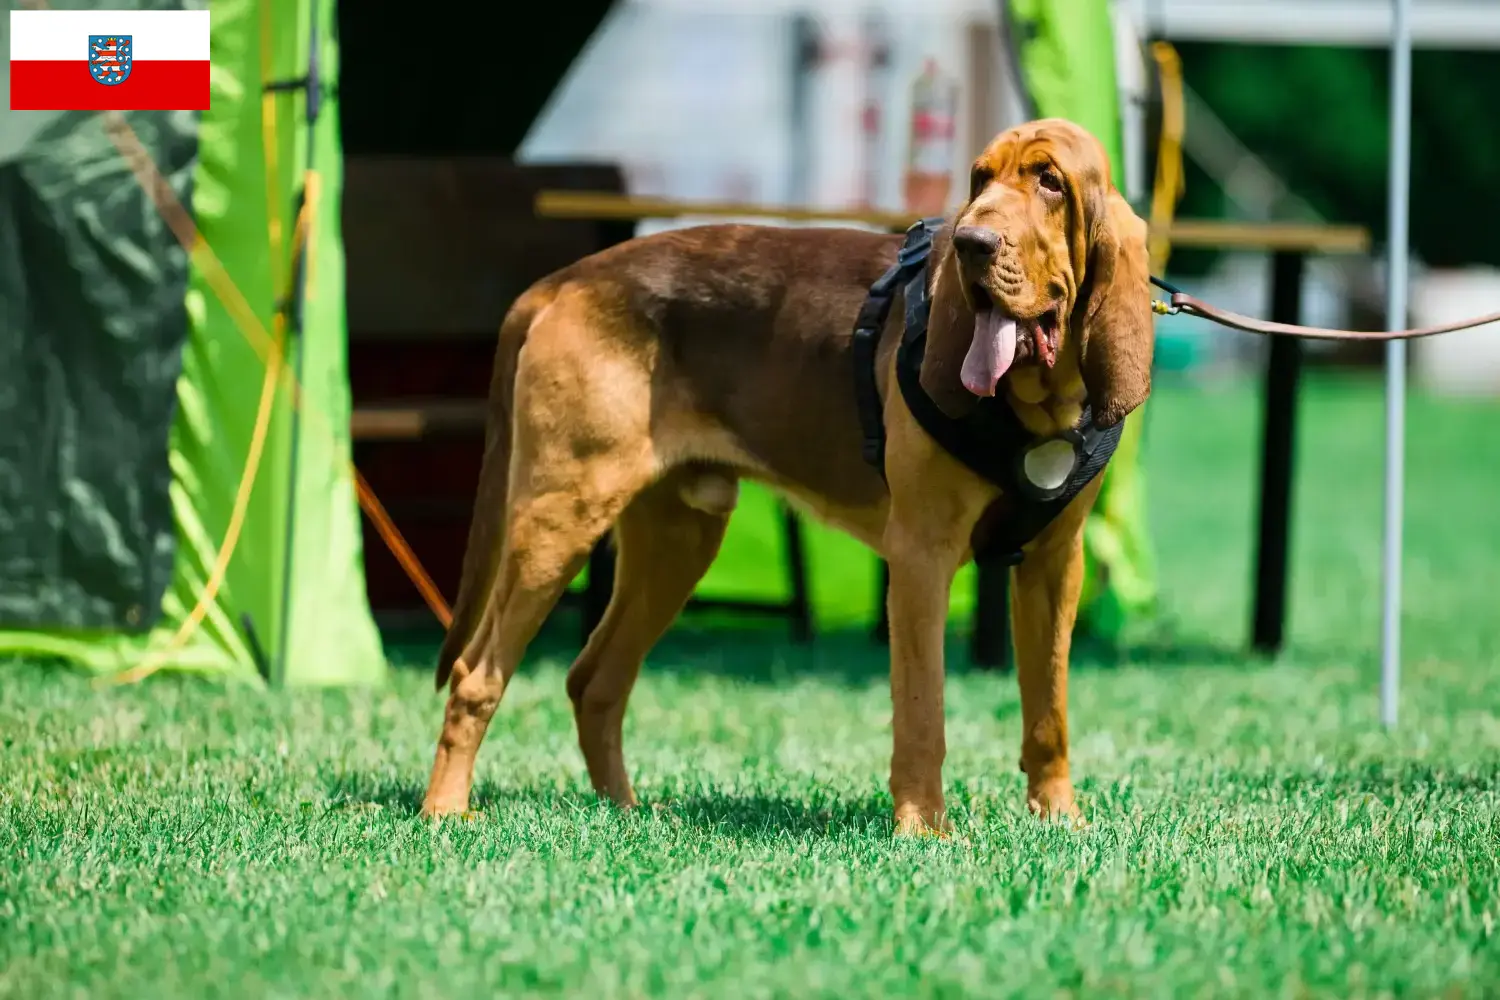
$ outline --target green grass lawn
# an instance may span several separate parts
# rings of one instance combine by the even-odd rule
[[[1015,680],[962,667],[963,635],[953,636],[946,778],[960,836],[952,841],[893,842],[885,790],[890,714],[883,656],[856,635],[833,636],[808,651],[779,644],[774,633],[724,635],[683,627],[652,656],[630,708],[626,751],[647,809],[624,815],[589,796],[563,690],[572,623],[553,629],[521,673],[496,719],[480,762],[476,820],[432,826],[415,818],[441,714],[422,642],[401,649],[414,663],[381,692],[257,692],[167,676],[127,690],[95,691],[84,677],[32,664],[0,664],[0,997],[153,997],[348,995],[815,996],[1482,996],[1500,992],[1500,510],[1494,404],[1412,401],[1403,720],[1393,735],[1377,728],[1381,402],[1373,386],[1322,383],[1304,399],[1289,650],[1274,664],[1245,657],[1257,434],[1253,392],[1162,389],[1151,406],[1146,450],[1166,616],[1118,654],[1080,656],[1071,689],[1074,766],[1089,829],[1042,827],[1023,812]]]

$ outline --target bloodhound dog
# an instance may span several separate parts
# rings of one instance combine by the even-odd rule
[[[423,812],[431,817],[468,811],[476,751],[528,644],[597,541],[613,526],[618,556],[611,601],[566,678],[582,753],[594,790],[623,806],[636,803],[622,752],[622,716],[646,654],[676,617],[719,549],[743,477],[765,483],[821,519],[864,542],[888,561],[893,750],[889,779],[897,833],[944,832],[944,636],[952,578],[973,553],[975,533],[1002,493],[937,445],[915,422],[892,378],[903,313],[899,296],[877,346],[877,376],[886,434],[885,475],[863,460],[852,367],[851,328],[872,285],[893,262],[902,237],[849,229],[713,225],[643,236],[590,256],[536,283],[516,301],[502,324],[492,381],[486,447],[453,623],[439,658],[436,684],[450,689]],[[1097,427],[1116,425],[1149,395],[1153,340],[1145,226],[1112,185],[1107,157],[1097,139],[1072,122],[1047,118],[1000,133],[974,162],[967,202],[934,238],[930,269],[930,322],[920,385],[946,414],[961,414],[984,396],[1002,395],[1029,432],[1048,436],[1076,426],[1087,400]],[[1013,574],[1011,611],[1022,712],[1021,762],[1030,810],[1041,815],[1077,815],[1069,769],[1066,700],[1069,652],[1083,570],[1082,527],[1099,488],[1097,476],[1027,548]]]

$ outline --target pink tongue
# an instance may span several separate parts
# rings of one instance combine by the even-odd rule
[[[961,368],[961,381],[968,390],[978,396],[994,396],[996,384],[1012,364],[1016,352],[1017,325],[1014,320],[1003,316],[993,309],[976,314],[973,339]]]

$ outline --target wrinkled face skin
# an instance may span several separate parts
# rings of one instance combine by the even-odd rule
[[[975,313],[973,339],[960,370],[962,384],[975,396],[994,396],[1001,378],[1014,366],[1039,365],[1052,369],[1061,353],[1078,349],[1068,342],[1070,323],[1088,267],[1090,217],[1098,210],[1109,190],[1108,160],[1096,138],[1070,122],[1053,119],[1029,123],[1001,134],[976,158],[971,171],[969,201],[956,218],[951,241],[965,302]]]

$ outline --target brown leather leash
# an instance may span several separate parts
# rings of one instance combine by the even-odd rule
[[[1293,336],[1308,339],[1382,341],[1414,339],[1462,330],[1500,321],[1500,311],[1451,323],[1393,331],[1358,331],[1295,325],[1257,319],[1214,306],[1182,291],[1152,275],[1150,282],[1170,294],[1169,302],[1153,301],[1153,311],[1163,315],[1185,313],[1197,316],[1228,328],[1256,334]]]

